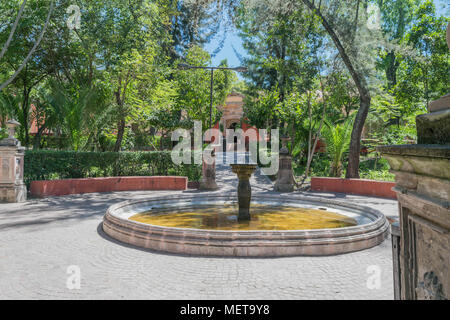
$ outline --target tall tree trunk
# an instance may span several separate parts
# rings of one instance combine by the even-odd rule
[[[399,65],[396,59],[395,53],[393,49],[387,54],[386,58],[387,62],[386,69],[386,76],[388,83],[388,89],[392,89],[397,83],[396,73]]]
[[[117,137],[114,149],[114,152],[118,152],[120,151],[123,139],[125,127],[125,120],[123,117],[119,120],[118,125],[118,130]]]
[[[349,159],[346,174],[346,178],[359,178],[359,165],[361,145],[361,139],[362,133],[364,126],[365,121],[367,117],[371,101],[370,95],[368,94],[360,97],[360,107],[355,118],[352,131],[350,144],[349,149]]]
[[[23,93],[24,95],[22,103],[22,110],[23,124],[24,138],[25,146],[28,147],[30,141],[29,140],[29,130],[28,121],[29,101],[29,97],[30,91],[27,89],[25,79],[24,82],[24,88]]]
[[[41,147],[41,141],[42,135],[45,130],[45,126],[43,126],[39,128],[33,140],[33,149],[40,149]]]
[[[359,178],[359,156],[360,152],[361,136],[365,121],[369,110],[371,98],[366,82],[363,75],[359,74],[353,65],[347,53],[335,31],[322,14],[310,0],[302,0],[305,5],[318,17],[320,18],[323,26],[333,41],[338,50],[341,57],[358,89],[360,100],[360,106],[354,122],[349,151],[349,160],[346,174],[346,178]]]

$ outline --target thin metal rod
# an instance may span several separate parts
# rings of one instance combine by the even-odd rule
[[[210,92],[210,129],[212,129],[212,115],[213,97],[213,89],[214,73],[214,69],[211,69],[211,75]]]
[[[232,70],[236,71],[236,68],[222,67],[214,67],[206,66],[208,67],[200,66],[192,66],[188,65],[190,66],[185,66],[185,68],[192,69],[200,69],[217,70]]]

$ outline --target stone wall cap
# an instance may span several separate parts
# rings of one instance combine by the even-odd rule
[[[6,138],[1,140],[0,141],[0,146],[9,147],[15,147],[20,146],[20,141],[18,139],[12,138]]]
[[[376,147],[377,151],[383,154],[399,155],[404,156],[434,157],[437,158],[445,158],[450,159],[450,144],[441,145],[427,144],[416,144],[414,145],[400,145],[382,146]]]
[[[441,110],[450,109],[450,93],[449,93],[438,99],[431,102],[430,101],[429,108],[432,113],[433,112],[439,111]]]

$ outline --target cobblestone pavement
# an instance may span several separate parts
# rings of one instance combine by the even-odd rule
[[[107,207],[117,202],[136,198],[174,194],[182,192],[121,192],[32,199],[23,204],[0,204],[0,299],[314,299],[393,299],[391,246],[389,238],[379,246],[363,251],[335,256],[313,257],[261,258],[219,258],[175,255],[140,249],[123,244],[109,238],[101,231],[101,221]],[[391,200],[335,194],[313,194],[328,198],[338,198],[377,208],[392,217],[396,216],[397,202]],[[220,185],[229,184],[217,192],[234,192],[232,186],[237,183],[227,172],[226,166],[218,167],[218,180]],[[68,266],[79,266],[81,273],[81,289],[69,290],[66,284],[69,277]],[[254,192],[263,192],[271,186],[257,173]],[[375,283],[369,280],[376,276],[377,269],[380,273],[380,286],[367,286]],[[199,192],[190,190],[184,193]]]

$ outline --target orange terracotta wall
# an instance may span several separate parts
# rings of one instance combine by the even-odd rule
[[[30,191],[33,196],[41,197],[52,196],[59,196],[73,194],[77,194],[101,192],[126,191],[149,190],[187,190],[188,177],[164,176],[155,176],[153,177],[115,177],[97,178],[75,179],[71,179],[44,181],[31,181]]]
[[[311,191],[332,192],[345,193],[350,194],[372,196],[396,199],[396,193],[391,190],[395,185],[395,182],[390,182],[361,179],[344,179],[338,178],[316,177],[311,177]]]

